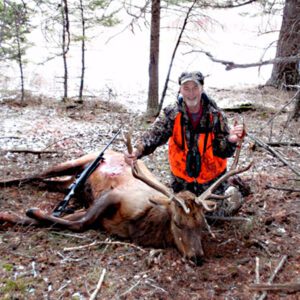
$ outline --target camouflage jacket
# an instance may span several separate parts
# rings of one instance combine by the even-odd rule
[[[236,147],[235,143],[232,143],[228,141],[229,130],[226,118],[222,111],[217,106],[215,102],[204,93],[202,95],[202,116],[197,127],[197,131],[194,130],[189,119],[184,102],[180,99],[174,104],[166,107],[158,118],[140,138],[136,143],[136,147],[140,153],[139,158],[145,156],[154,152],[156,148],[168,142],[173,133],[174,121],[178,113],[182,111],[185,129],[185,138],[188,145],[190,145],[190,140],[191,136],[196,137],[195,141],[198,140],[199,132],[204,132],[208,129],[214,132],[213,151],[214,155],[223,158],[232,156]],[[177,178],[173,178],[178,182],[184,183],[183,179]],[[208,121],[211,115],[213,116],[213,122]]]

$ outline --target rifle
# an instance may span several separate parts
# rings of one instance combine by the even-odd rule
[[[88,178],[98,166],[104,159],[103,157],[104,153],[107,149],[109,147],[119,134],[121,130],[121,126],[117,132],[111,139],[108,143],[93,162],[88,165],[81,173],[77,175],[75,181],[69,186],[67,195],[64,198],[53,211],[53,216],[58,217],[64,212],[71,198],[74,197],[79,188],[83,185]]]

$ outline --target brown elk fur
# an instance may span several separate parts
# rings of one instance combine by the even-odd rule
[[[82,231],[92,227],[102,228],[109,233],[123,238],[127,238],[140,245],[157,247],[176,246],[183,255],[190,258],[203,257],[201,234],[204,226],[204,219],[201,205],[196,204],[194,200],[195,196],[188,192],[184,192],[179,195],[191,212],[187,215],[178,203],[169,199],[158,191],[132,176],[131,169],[125,162],[122,154],[112,151],[107,151],[104,156],[105,160],[98,167],[89,178],[78,196],[85,206],[86,210],[77,211],[62,218],[58,218],[45,213],[37,208],[27,210],[27,217],[22,217],[4,212],[0,213],[0,224],[6,222],[12,223],[41,225],[51,225],[76,231]],[[41,179],[75,173],[83,169],[86,164],[94,160],[97,154],[93,153],[82,157],[76,160],[63,163],[37,176],[33,176],[29,179]],[[159,185],[161,185],[151,172],[139,161],[144,174]]]

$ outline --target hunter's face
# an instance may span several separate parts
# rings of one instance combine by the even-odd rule
[[[198,109],[200,106],[201,95],[203,90],[203,86],[196,83],[197,82],[191,81],[189,81],[181,85],[180,90],[181,95],[183,96],[183,100],[188,107],[191,111]]]

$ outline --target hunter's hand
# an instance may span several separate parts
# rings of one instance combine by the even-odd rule
[[[237,143],[239,139],[241,139],[243,136],[245,132],[244,131],[244,126],[242,125],[235,125],[230,131],[228,138],[228,141],[233,143]]]
[[[131,166],[133,162],[134,162],[138,159],[139,153],[139,151],[138,150],[134,150],[133,153],[130,154],[127,152],[124,153],[124,159],[127,164]]]

